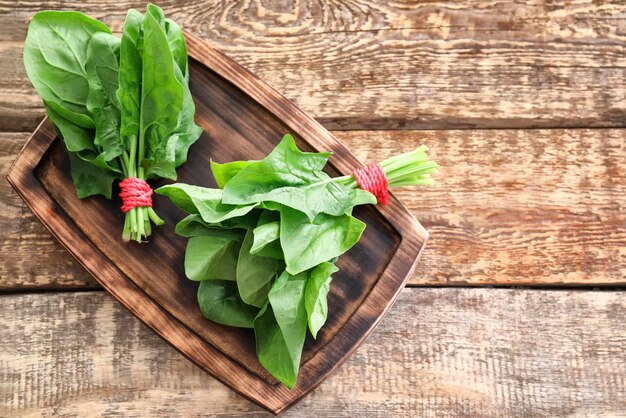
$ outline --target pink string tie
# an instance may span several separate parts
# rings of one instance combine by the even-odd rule
[[[119,184],[121,191],[119,195],[122,199],[121,211],[125,213],[137,207],[152,207],[152,197],[153,191],[146,181],[135,177],[129,177],[119,182]]]
[[[355,169],[353,174],[360,188],[373,194],[377,198],[377,202],[380,204],[386,205],[389,199],[388,180],[380,165],[377,163],[372,165]]]

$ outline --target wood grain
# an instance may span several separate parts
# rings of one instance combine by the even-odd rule
[[[384,131],[333,132],[363,162],[375,162],[424,143],[430,147],[430,154],[443,165],[437,187],[397,189],[394,193],[431,232],[431,238],[416,272],[409,281],[409,285],[603,285],[623,285],[626,277],[626,220],[623,210],[626,205],[626,130],[594,129],[556,130]],[[0,183],[0,199],[3,209],[0,213],[0,225],[7,233],[0,236],[0,289],[67,289],[95,285],[89,277],[38,223],[6,183]],[[1,165],[4,170],[20,148],[27,135],[2,134],[0,138]],[[40,255],[33,259],[33,252]]]
[[[87,289],[100,287],[93,279],[50,234],[31,212],[5,179],[9,167],[29,137],[31,133],[0,133],[0,284],[0,291],[21,291],[63,288],[64,289]]]
[[[544,416],[620,416],[626,408],[626,332],[622,324],[626,309],[625,292],[545,291],[492,289],[406,289],[386,318],[368,340],[335,374],[301,403],[286,413],[284,417],[367,417],[464,416],[481,417]],[[259,407],[241,398],[191,364],[142,325],[105,292],[1,296],[0,325],[4,335],[0,340],[0,416],[206,416],[267,416]]]
[[[495,2],[473,1],[457,3],[425,2],[396,2],[388,4],[368,0],[321,2],[289,1],[279,2],[161,1],[166,13],[192,32],[204,38],[268,82],[330,129],[445,128],[609,127],[626,125],[626,4],[621,1],[525,1]],[[22,64],[21,53],[29,16],[41,9],[79,9],[104,21],[119,31],[128,6],[142,7],[143,2],[107,2],[88,0],[78,2],[38,1],[0,2],[0,69],[3,75],[0,85],[0,130],[32,130],[44,114],[41,103],[26,77]]]
[[[626,282],[626,136],[626,130],[578,130],[522,130],[383,132],[335,132],[336,136],[363,161],[374,162],[400,152],[408,151],[423,143],[429,145],[431,157],[442,165],[438,186],[425,189],[407,188],[397,189],[394,193],[429,230],[431,238],[411,284],[580,285],[622,284]]]

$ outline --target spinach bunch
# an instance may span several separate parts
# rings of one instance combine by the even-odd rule
[[[373,194],[359,188],[354,176],[332,178],[322,171],[331,153],[308,153],[300,151],[291,135],[286,135],[271,153],[261,161],[238,161],[222,164],[211,162],[211,168],[219,189],[206,188],[183,184],[166,185],[156,190],[190,215],[176,225],[176,233],[188,238],[184,263],[186,277],[199,283],[198,302],[204,317],[221,324],[254,329],[258,360],[269,372],[290,389],[296,384],[307,327],[314,338],[326,321],[328,312],[327,297],[337,259],[359,241],[366,225],[352,215],[353,206],[364,204],[374,204],[378,201]],[[430,175],[439,167],[427,158],[425,146],[389,159],[380,164],[390,186],[433,183]]]
[[[53,123],[68,152],[72,175],[78,198],[101,194],[110,200],[115,179],[137,178],[143,180],[158,178],[176,179],[176,167],[185,162],[190,145],[197,140],[203,130],[194,123],[195,108],[188,85],[189,79],[186,44],[182,30],[173,20],[166,19],[160,7],[149,4],[144,15],[134,9],[128,10],[121,39],[113,35],[106,25],[79,12],[45,11],[37,13],[30,23],[24,50],[24,63],[29,78],[42,98],[49,118]],[[141,241],[152,233],[150,219],[157,225],[164,223],[150,206],[132,208],[126,212],[123,239]]]

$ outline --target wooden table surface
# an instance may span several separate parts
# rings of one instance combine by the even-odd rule
[[[321,122],[364,162],[374,162],[424,143],[443,167],[437,187],[399,190],[395,192],[432,236],[410,283],[376,331],[338,371],[285,417],[543,416],[626,416],[626,239],[626,4],[622,1],[564,1],[460,2],[340,0],[325,2],[251,0],[229,1],[159,1],[167,14],[253,71]],[[0,183],[0,416],[227,416],[267,416],[265,412],[199,370],[145,327],[98,286],[38,222],[4,180]],[[0,173],[4,173],[44,114],[42,103],[27,79],[21,60],[29,17],[39,9],[78,9],[100,19],[119,32],[128,7],[143,7],[143,2],[90,0],[75,2],[0,1]]]

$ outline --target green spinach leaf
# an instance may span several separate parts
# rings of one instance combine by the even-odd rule
[[[331,153],[305,153],[298,149],[292,136],[286,134],[282,140],[268,156],[260,161],[248,164],[224,185],[223,203],[234,204],[249,204],[270,201],[285,205],[304,213],[312,220],[320,213],[338,216],[349,210],[354,204],[375,203],[375,197],[369,193],[359,189],[353,189],[334,181],[322,170]]]
[[[359,240],[366,226],[363,222],[350,215],[332,216],[324,214],[319,214],[312,223],[305,214],[284,206],[281,211],[281,219],[280,242],[285,256],[286,270],[292,274],[298,274],[344,253],[354,246]]]
[[[121,113],[120,134],[128,149],[135,142],[139,136],[139,129],[141,105],[142,61],[143,37],[143,26],[144,16],[135,9],[130,9],[127,14],[123,29],[120,47],[120,53],[117,96],[120,104]]]
[[[327,297],[332,279],[331,275],[339,270],[333,263],[325,262],[315,267],[311,272],[306,284],[305,295],[305,305],[307,313],[309,329],[313,337],[316,338],[318,332],[325,323],[327,318],[328,310],[328,306]]]
[[[237,270],[237,257],[241,244],[236,238],[220,236],[217,232],[216,234],[197,236],[190,238],[187,245],[184,264],[186,276],[191,280],[197,281],[208,280],[226,280],[235,281],[237,278],[236,274]]]
[[[45,11],[36,14],[30,23],[24,49],[24,62],[27,73],[37,91],[49,107],[68,121],[83,128],[94,128],[95,124],[86,105],[89,92],[89,86],[85,70],[88,43],[93,34],[100,32],[110,34],[109,28],[102,23],[77,12]]]
[[[185,237],[189,238],[197,236],[203,236],[210,227],[206,224],[198,214],[190,214],[177,223],[175,230],[176,234]]]
[[[203,130],[194,123],[195,105],[189,87],[180,70],[176,66],[175,71],[177,80],[183,85],[183,101],[181,111],[179,115],[177,128],[172,133],[168,141],[172,141],[176,143],[175,156],[175,165],[177,167],[186,162],[189,148],[200,136]]]
[[[161,177],[176,180],[176,138],[170,135],[178,125],[178,117],[183,105],[184,93],[183,85],[176,79],[175,64],[166,35],[159,22],[162,15],[161,9],[153,5],[148,5],[143,24],[144,31],[141,103],[139,139],[139,150],[144,145],[149,150],[141,164],[146,170],[146,177]]]
[[[216,236],[235,239],[242,242],[246,230],[250,227],[248,223],[240,222],[240,218],[236,218],[228,221],[234,221],[233,223],[223,222],[225,223],[208,224],[202,220],[200,216],[196,214],[192,214],[187,216],[176,225],[176,233],[179,235],[190,238],[196,236]]]
[[[209,224],[219,223],[234,218],[239,218],[247,214],[257,206],[256,204],[244,206],[230,205],[223,204],[221,197],[223,192],[219,189],[213,189],[179,183],[163,186],[156,190],[156,193],[167,196],[172,202],[185,211],[191,214],[199,214],[204,221]]]
[[[105,169],[110,168],[109,162],[123,153],[124,149],[120,134],[120,117],[119,102],[116,95],[118,86],[119,60],[119,52],[120,40],[113,35],[100,32],[93,35],[89,43],[87,53],[86,72],[90,90],[87,101],[87,108],[93,116],[96,128],[94,143],[100,154],[91,162]]]
[[[76,153],[68,151],[72,177],[78,197],[83,198],[94,195],[102,195],[111,200],[113,182],[119,177],[116,173],[99,168],[85,161],[81,158]]]
[[[188,54],[183,31],[177,23],[170,19],[164,19],[164,28],[173,57],[183,77],[185,84],[189,84],[188,61]]]
[[[288,388],[292,388],[296,384],[306,332],[307,322],[307,315],[304,300],[305,287],[307,278],[307,274],[293,276],[284,271],[273,285],[268,297],[268,301],[261,310],[254,321],[257,355],[261,363],[265,368]]]
[[[200,308],[204,317],[217,323],[229,326],[248,328],[253,328],[253,321],[259,310],[259,309],[246,304],[241,299],[238,294],[236,283],[231,281],[219,280],[208,280],[200,283],[197,296]]]
[[[247,232],[240,249],[236,272],[236,278],[240,296],[245,303],[260,308],[265,304],[272,282],[276,276],[279,265],[277,260],[269,258],[260,257],[250,253],[250,249],[253,242],[253,232],[251,228]]]
[[[253,232],[254,238],[250,253],[255,254],[264,248],[269,244],[278,240],[280,231],[280,214],[277,212],[269,210],[263,210],[260,214],[258,222]]]
[[[211,160],[211,169],[217,184],[220,189],[224,188],[225,184],[244,168],[256,161],[236,161],[220,164],[222,163],[217,163]]]
[[[263,224],[256,227],[253,231],[254,239],[253,244],[250,250],[250,253],[264,257],[269,257],[278,259],[282,259],[284,258],[280,244],[279,238],[280,230],[280,221],[275,221],[269,223]]]
[[[49,117],[52,121],[58,134],[62,140],[68,151],[72,178],[78,198],[83,198],[94,195],[102,195],[109,199],[112,197],[112,185],[114,180],[120,177],[115,166],[109,167],[106,163],[102,163],[103,167],[93,163],[97,158],[97,154],[93,149],[93,130],[82,128],[68,121],[44,103]]]
[[[62,116],[49,106],[49,103],[44,100],[44,106],[46,109],[48,116],[55,126],[56,129],[62,139],[65,146],[68,151],[76,153],[87,151],[93,154],[96,150],[93,140],[95,133],[93,129],[85,128],[76,125]]]

